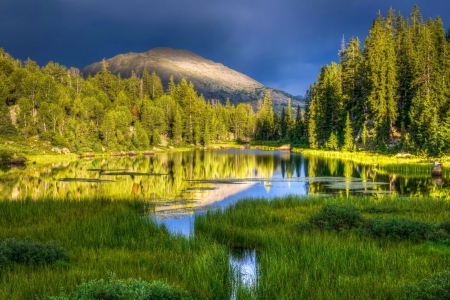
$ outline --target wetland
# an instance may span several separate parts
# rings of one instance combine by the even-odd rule
[[[182,294],[201,299],[296,299],[300,298],[332,299],[351,298],[359,294],[362,298],[393,299],[419,298],[422,281],[445,274],[450,263],[450,232],[446,226],[450,210],[448,178],[445,172],[441,178],[432,178],[430,174],[432,166],[399,164],[399,174],[374,165],[298,153],[231,149],[227,150],[160,153],[150,157],[100,157],[64,162],[29,164],[25,169],[5,168],[0,171],[0,241],[15,240],[29,241],[30,247],[58,247],[67,254],[64,259],[52,259],[51,263],[15,262],[0,265],[0,298],[29,299],[61,295],[62,287],[70,300],[76,292],[86,288],[92,280],[104,280],[117,285],[113,278],[125,279],[132,278],[169,285]],[[349,226],[331,228],[316,226],[313,221],[326,211],[327,205],[336,205],[346,217],[356,211],[358,221]],[[398,232],[393,236],[389,230],[394,226]],[[422,232],[419,239],[409,233]]]

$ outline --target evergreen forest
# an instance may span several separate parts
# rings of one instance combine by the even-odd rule
[[[391,9],[386,16],[378,14],[362,47],[359,37],[343,40],[338,54],[339,61],[322,67],[315,83],[307,91],[305,108],[292,107],[290,102],[278,114],[274,112],[269,92],[254,108],[248,102],[235,105],[205,98],[197,93],[193,84],[184,79],[175,83],[172,77],[168,85],[164,87],[158,75],[144,69],[139,77],[134,74],[128,79],[111,73],[104,59],[100,72],[85,79],[79,70],[51,62],[41,68],[34,60],[20,61],[0,48],[0,135],[6,139],[26,141],[35,137],[56,147],[67,147],[74,152],[94,151],[141,150],[159,146],[207,146],[214,142],[269,140],[317,149],[354,151],[360,149],[387,151],[411,151],[429,155],[438,155],[450,151],[450,146],[446,141],[450,140],[450,33],[445,31],[441,18],[424,20],[417,5],[409,16],[405,17]]]

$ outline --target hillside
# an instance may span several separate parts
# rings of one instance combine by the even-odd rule
[[[228,97],[232,103],[251,102],[255,107],[258,99],[263,99],[266,92],[269,91],[272,97],[274,106],[287,105],[287,99],[292,98],[292,106],[303,105],[303,99],[289,94],[285,92],[267,87],[245,75],[229,68],[220,63],[213,62],[186,50],[177,50],[169,48],[155,48],[147,52],[120,54],[107,60],[109,70],[114,74],[120,73],[124,77],[130,77],[133,71],[140,77],[145,67],[150,73],[155,71],[162,81],[166,88],[171,74],[174,76],[175,82],[179,82],[183,78],[193,83],[196,90],[204,95],[206,99],[217,99],[224,102]],[[101,68],[101,62],[96,62],[84,68],[82,72],[84,76],[93,75]]]

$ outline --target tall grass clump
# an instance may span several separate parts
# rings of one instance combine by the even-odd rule
[[[348,230],[352,228],[360,227],[365,220],[362,218],[360,210],[356,207],[351,205],[342,205],[328,204],[323,207],[320,212],[310,217],[309,222],[312,225],[321,229],[336,230],[338,231],[343,230]]]
[[[57,246],[55,242],[46,243],[34,242],[29,239],[21,240],[17,240],[13,238],[9,238],[0,242],[0,267],[10,265],[13,263],[36,264],[43,264],[45,263],[50,264],[59,260],[64,261],[69,261],[69,255],[62,249]]]

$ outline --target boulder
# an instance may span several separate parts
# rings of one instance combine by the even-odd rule
[[[57,148],[58,147],[53,147],[51,150],[51,151],[56,153],[61,154],[61,149]]]
[[[283,145],[276,149],[279,151],[289,151],[291,150],[291,146],[290,144],[287,144]]]
[[[138,154],[138,153],[134,151],[130,151],[129,153],[128,151],[128,156],[137,156]]]
[[[433,170],[432,170],[431,174],[433,177],[438,176],[442,176],[443,170],[443,165],[435,161],[432,165],[434,166]]]
[[[245,146],[241,145],[239,148],[239,150],[245,150]]]
[[[63,148],[62,151],[65,155],[66,153],[66,155],[71,153],[69,149],[67,148]]]
[[[395,156],[395,157],[400,158],[406,158],[411,157],[411,154],[404,152],[400,152],[402,153],[397,153]]]
[[[92,153],[85,153],[85,157],[94,157],[96,156]]]

